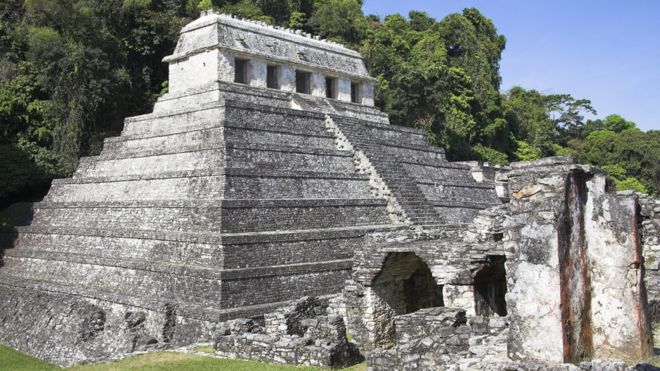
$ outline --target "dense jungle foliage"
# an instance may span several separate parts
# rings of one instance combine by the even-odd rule
[[[585,113],[595,113],[590,101],[565,94],[546,95],[520,86],[501,94],[499,64],[506,42],[493,23],[473,7],[438,21],[421,12],[410,12],[407,17],[397,14],[383,18],[363,14],[360,0],[3,0],[0,4],[0,199],[5,203],[42,194],[52,178],[68,176],[73,172],[79,157],[100,152],[103,138],[121,132],[123,117],[149,112],[158,95],[166,88],[167,70],[161,59],[173,51],[180,27],[198,16],[199,11],[213,7],[220,11],[304,30],[342,43],[361,52],[372,75],[378,78],[377,105],[390,113],[392,123],[425,129],[432,143],[445,147],[451,160],[482,160],[500,164],[520,160],[532,160],[547,156],[573,154],[579,161],[596,164],[608,170],[619,189],[633,189],[658,194],[660,190],[660,131],[643,132],[620,115],[610,115],[598,120],[585,120]]]

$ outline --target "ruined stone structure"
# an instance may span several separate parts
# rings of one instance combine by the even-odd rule
[[[642,221],[640,214],[651,216],[649,204],[659,204],[647,197],[641,203],[635,194],[617,194],[609,189],[606,174],[592,167],[574,164],[570,159],[551,158],[533,163],[516,163],[497,177],[505,180],[511,199],[505,204],[482,211],[466,230],[455,233],[445,229],[423,234],[373,233],[355,258],[353,281],[345,287],[349,326],[362,348],[369,352],[373,369],[509,369],[514,362],[523,369],[548,369],[562,363],[583,363],[584,369],[600,369],[588,362],[595,359],[616,359],[634,362],[648,357],[653,350],[644,274],[643,241],[658,241],[651,221]],[[454,320],[441,322],[446,329],[428,333],[419,329],[431,326],[449,313]],[[460,309],[464,312],[415,311],[421,308],[435,307],[437,303]],[[434,349],[445,349],[450,345],[459,348],[447,355]],[[655,281],[655,275],[650,275],[649,283]]]
[[[374,78],[370,77],[358,52],[300,33],[209,12],[183,28],[175,53],[165,58],[170,70],[169,92],[160,98],[150,114],[126,119],[122,136],[106,139],[101,155],[81,159],[73,178],[55,180],[46,198],[34,206],[30,223],[3,234],[0,273],[0,343],[64,366],[154,348],[172,347],[213,340],[219,355],[333,367],[349,364],[365,356],[373,369],[477,369],[516,362],[575,363],[598,358],[643,359],[652,349],[644,274],[643,249],[658,250],[658,202],[651,198],[611,193],[604,173],[560,158],[496,169],[476,163],[450,163],[441,149],[428,144],[422,130],[390,126],[386,115],[373,107]],[[648,272],[658,272],[657,263],[647,261]],[[344,331],[346,325],[356,341],[349,344]],[[656,286],[648,290],[657,304]]]

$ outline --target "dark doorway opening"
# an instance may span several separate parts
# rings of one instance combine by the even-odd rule
[[[337,99],[337,79],[330,77],[326,77],[325,82],[326,80],[326,97],[328,98]]]
[[[234,82],[243,84],[247,84],[247,80],[248,60],[235,58],[235,71]]]
[[[351,83],[351,102],[356,103],[360,103],[359,88],[359,84],[357,83]]]
[[[297,70],[296,73],[296,89],[297,93],[310,94],[311,90],[310,84],[311,74],[311,73]]]
[[[474,277],[474,287],[475,309],[476,314],[481,316],[490,317],[495,315],[504,316],[507,314],[505,295],[507,291],[505,264],[505,256],[489,256],[486,260],[480,263],[480,268],[476,273]]]
[[[279,67],[275,65],[268,65],[267,68],[267,87],[273,89],[279,89],[280,87],[278,77],[278,73]]]

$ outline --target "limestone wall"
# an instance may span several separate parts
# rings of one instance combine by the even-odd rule
[[[618,196],[607,189],[605,175],[592,168],[575,165],[570,161],[558,159],[548,159],[532,164],[514,164],[509,175],[509,186],[512,192],[512,214],[505,224],[510,240],[506,242],[515,253],[515,259],[507,265],[507,274],[511,276],[507,298],[512,326],[508,354],[514,359],[539,359],[556,362],[573,362],[594,358],[620,358],[634,360],[646,358],[652,348],[646,313],[646,302],[643,272],[639,263],[641,254],[637,232],[636,198],[627,196]]]
[[[648,195],[639,194],[639,198],[641,222],[640,228],[641,238],[641,243],[643,250],[646,286],[648,297],[649,308],[653,331],[655,344],[660,343],[660,200],[654,198]]]
[[[363,360],[358,351],[356,346],[348,341],[344,322],[341,316],[334,316],[327,300],[314,297],[305,297],[297,300],[293,303],[265,315],[263,326],[248,319],[230,321],[219,326],[215,338],[214,347],[216,354],[223,357],[249,359],[267,362],[338,368],[353,365]]]

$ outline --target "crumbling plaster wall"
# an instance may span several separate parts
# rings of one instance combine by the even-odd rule
[[[512,196],[510,214],[505,223],[508,249],[515,252],[514,259],[508,264],[509,288],[507,295],[511,325],[509,341],[509,356],[515,360],[535,359],[554,362],[576,362],[597,357],[619,358],[633,360],[646,358],[651,348],[646,310],[646,300],[637,231],[636,197],[617,195],[608,189],[605,174],[593,168],[574,164],[572,160],[561,158],[551,158],[531,163],[514,163],[508,177]]]

